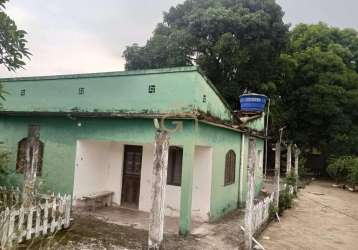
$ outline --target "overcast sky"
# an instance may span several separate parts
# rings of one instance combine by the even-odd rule
[[[5,68],[0,68],[0,77],[40,75],[111,71],[124,70],[124,61],[121,56],[125,46],[135,42],[143,45],[157,23],[161,21],[163,12],[171,6],[184,1],[182,0],[99,0],[94,1],[82,0],[11,0],[7,5],[7,12],[15,21],[20,28],[25,30],[29,33],[27,37],[30,50],[33,55],[27,64],[25,70],[20,70],[15,73],[7,72]],[[323,21],[333,26],[358,28],[358,15],[354,12],[358,11],[358,0],[277,0],[285,12],[285,21],[294,25],[301,22],[312,23]]]

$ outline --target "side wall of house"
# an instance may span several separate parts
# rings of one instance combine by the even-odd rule
[[[40,138],[44,143],[44,149],[43,168],[41,180],[41,191],[51,191],[72,194],[76,200],[84,195],[94,192],[107,190],[115,192],[114,202],[120,205],[121,195],[123,156],[123,149],[125,144],[139,145],[143,146],[139,209],[143,211],[149,211],[151,206],[151,196],[153,152],[153,146],[155,130],[152,119],[126,119],[82,118],[74,119],[59,117],[12,117],[0,117],[0,140],[3,144],[4,148],[11,152],[8,168],[13,172],[10,182],[20,184],[23,179],[23,175],[15,173],[16,154],[18,141],[27,136],[27,129],[29,124],[40,124]],[[212,151],[210,147],[195,147],[195,134],[192,121],[184,121],[184,130],[171,134],[170,144],[183,147],[185,155],[187,149],[193,147],[191,167],[193,167],[192,216],[199,220],[207,220],[210,209],[211,174]],[[172,216],[179,216],[182,187],[167,185],[166,202],[166,214]]]
[[[246,200],[247,186],[247,175],[248,153],[248,136],[245,135],[244,146],[242,149],[242,134],[238,132],[201,123],[200,122],[197,144],[204,145],[212,145],[213,155],[213,162],[211,196],[210,219],[214,220],[227,213],[235,209]],[[256,160],[257,164],[255,170],[255,189],[257,195],[260,191],[263,184],[263,148],[264,144],[262,139],[256,139]],[[225,161],[226,153],[230,150],[234,150],[236,157],[235,182],[229,185],[224,185],[225,171]],[[243,148],[244,152],[240,152]]]
[[[241,138],[241,134],[237,132],[226,129],[215,127],[211,125],[200,123],[199,130],[199,134],[197,142],[200,145],[212,145],[213,155],[213,165],[212,174],[211,195],[210,219],[213,220],[228,212],[237,208],[239,196],[239,185]],[[224,184],[225,170],[225,159],[226,153],[230,150],[234,150],[236,157],[235,182],[233,184],[225,186]]]
[[[15,174],[15,169],[17,146],[18,141],[27,136],[28,124],[36,124],[40,125],[40,139],[45,143],[44,152],[42,178],[42,186],[43,190],[49,190],[59,192],[72,193],[73,189],[76,152],[76,144],[78,140],[116,141],[123,142],[130,144],[152,144],[154,140],[154,136],[155,130],[152,119],[130,119],[80,118],[76,119],[60,117],[24,117],[6,116],[0,118],[0,140],[3,144],[3,148],[11,153],[9,163],[9,170],[13,172],[11,179],[14,182],[22,182],[23,175]],[[171,143],[175,145],[184,145],[193,141],[192,125],[188,126],[189,121],[184,124],[184,131],[175,133],[171,137]]]
[[[197,82],[195,104],[197,109],[202,112],[206,113],[208,115],[219,118],[222,120],[232,120],[233,116],[230,111],[225,105],[213,88],[210,83],[206,81],[202,75],[198,74],[196,76],[196,84]]]

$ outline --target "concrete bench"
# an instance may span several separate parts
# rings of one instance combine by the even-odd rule
[[[102,191],[98,192],[83,196],[81,199],[82,200],[86,202],[90,203],[90,207],[92,208],[92,211],[95,211],[97,202],[98,203],[100,203],[101,207],[110,206],[112,206],[112,203],[114,192],[110,191]]]

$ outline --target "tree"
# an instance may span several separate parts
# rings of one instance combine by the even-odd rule
[[[26,46],[27,42],[25,38],[26,32],[18,29],[14,21],[4,12],[5,8],[5,4],[9,0],[0,0],[0,64],[6,67],[10,71],[14,71],[24,66],[25,64],[23,60],[26,56],[28,59],[31,54]],[[10,183],[15,178],[14,173],[7,168],[8,164],[9,153],[2,148],[0,148],[0,185],[5,185]],[[2,85],[0,83],[0,99],[5,100],[4,94],[7,94],[3,89]],[[1,108],[1,102],[0,105]]]
[[[5,3],[9,0],[0,0],[0,63],[4,66],[10,71],[14,71],[24,66],[25,62],[23,60],[25,56],[29,59],[30,53],[26,45],[27,42],[25,38],[26,32],[18,29],[15,23],[5,12]]]
[[[300,24],[291,31],[290,38],[290,48],[288,53],[281,56],[284,67],[281,68],[284,74],[279,89],[281,98],[276,105],[276,122],[287,124],[288,137],[308,149],[316,148],[323,153],[326,158],[339,155],[345,155],[358,154],[358,112],[356,108],[358,104],[358,56],[358,33],[351,29],[344,29],[332,28],[325,24],[321,23],[314,25]]]
[[[158,24],[151,37],[143,47],[136,44],[127,47],[123,54],[126,60],[126,69],[142,69],[191,65],[195,64],[199,65],[209,78],[224,95],[233,108],[237,108],[239,103],[239,96],[246,88],[250,90],[268,93],[276,89],[274,82],[278,75],[277,66],[280,53],[286,48],[287,42],[288,26],[282,22],[283,13],[280,6],[276,4],[274,0],[187,0],[183,3],[171,8],[164,16],[163,22]]]

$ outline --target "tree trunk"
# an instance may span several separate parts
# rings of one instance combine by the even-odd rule
[[[36,182],[37,170],[40,159],[40,150],[39,131],[38,127],[34,128],[30,127],[29,129],[29,133],[27,141],[26,158],[26,165],[24,173],[24,179],[22,195],[22,199],[24,208],[27,208],[31,206],[34,200],[35,186]]]
[[[157,250],[162,248],[163,234],[164,228],[165,198],[167,175],[168,158],[169,146],[169,135],[167,131],[157,130],[155,135],[154,154],[153,171],[152,198],[152,207],[150,213],[149,235],[148,242],[148,249],[153,249]]]

